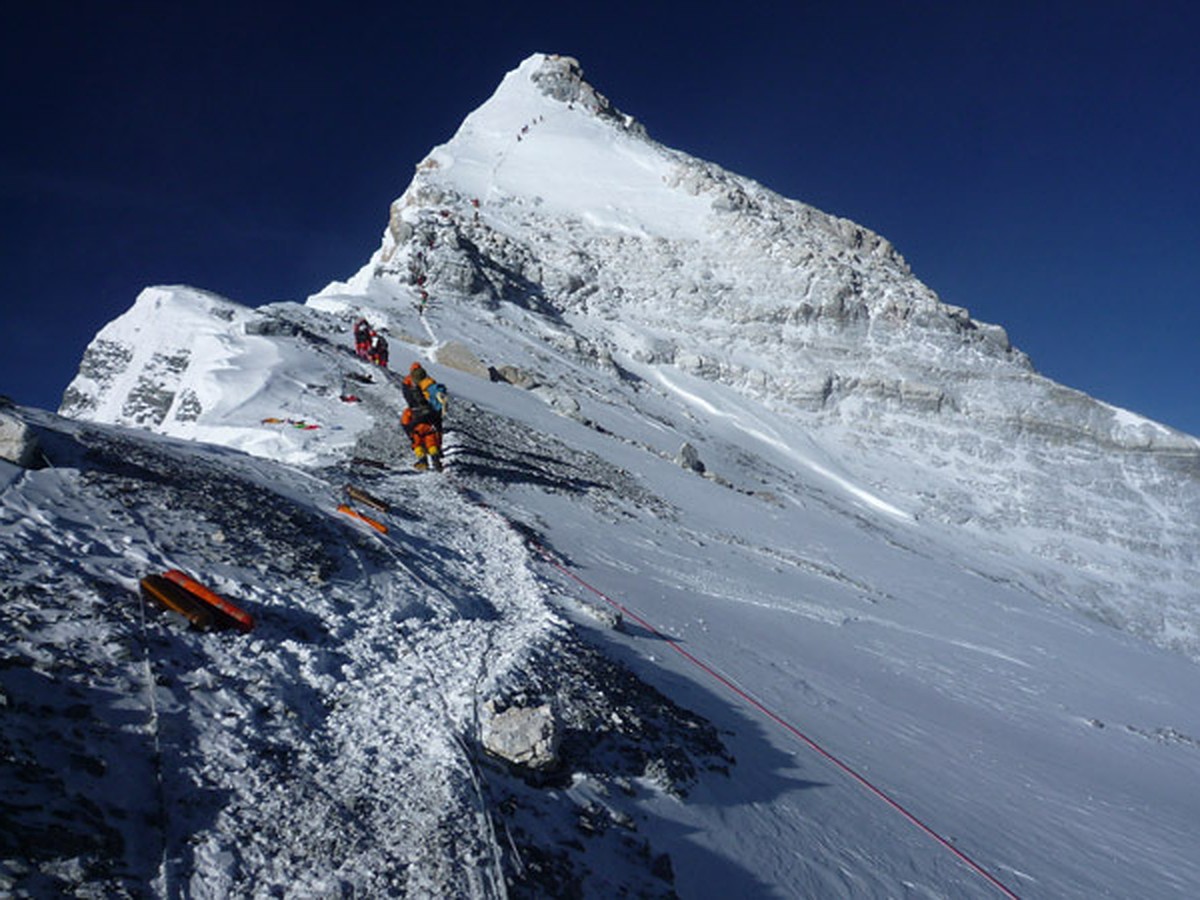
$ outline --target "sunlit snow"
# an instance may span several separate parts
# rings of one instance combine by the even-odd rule
[[[0,722],[0,890],[20,895],[231,896],[1096,897],[1187,897],[1199,893],[1200,611],[1197,607],[1197,441],[1043,379],[1000,330],[937,300],[883,238],[655,143],[580,80],[572,60],[535,55],[419,167],[368,264],[306,302],[252,308],[187,287],[150,287],[91,344],[60,413],[8,407],[0,413],[33,426],[49,466],[29,471],[0,460]],[[138,598],[139,578],[173,566],[194,574],[256,615],[253,633],[197,632]],[[446,474],[416,474],[400,425],[400,377],[417,360],[450,389]],[[559,767],[524,773],[483,750],[481,721],[499,708],[546,703],[563,723]],[[355,358],[349,328],[363,314],[389,338],[390,372]],[[384,535],[337,511],[350,483],[389,502]]]

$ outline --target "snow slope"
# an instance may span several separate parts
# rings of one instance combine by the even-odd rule
[[[51,438],[45,448],[57,467],[23,475],[12,474],[4,498],[6,663],[3,692],[12,717],[38,717],[34,729],[6,729],[7,780],[37,802],[49,791],[61,808],[38,813],[9,794],[6,857],[17,843],[31,863],[69,843],[119,851],[41,875],[64,886],[78,880],[121,894],[227,896],[290,891],[325,895],[347,886],[369,893],[464,891],[499,878],[471,758],[459,737],[475,719],[473,701],[553,624],[530,574],[512,550],[520,541],[487,518],[470,514],[470,542],[458,540],[451,505],[433,495],[408,499],[398,533],[379,541],[331,510],[339,486],[276,463],[101,427],[78,428],[33,414]],[[198,573],[254,610],[260,625],[248,638],[186,633],[138,600],[137,579],[172,566]],[[404,557],[427,546],[421,523],[433,513],[447,536],[419,567]],[[31,889],[51,882],[18,879]]]
[[[521,65],[447,143],[434,149],[394,208],[380,248],[362,270],[306,302],[252,309],[188,288],[152,288],[96,338],[58,416],[24,409],[54,467],[29,473],[0,462],[5,704],[2,882],[14,894],[479,896],[1186,897],[1200,890],[1194,831],[1200,812],[1199,616],[1196,607],[1197,441],[1043,379],[998,329],[938,301],[883,238],[657,144],[583,80],[574,60],[536,55]],[[396,369],[418,358],[451,390],[446,476],[411,474],[395,419],[402,404],[396,378],[353,357],[348,329],[360,314],[388,333]],[[168,565],[191,571],[246,603],[262,623],[251,636],[193,633],[138,603],[136,579]],[[485,754],[479,724],[490,708],[552,703],[564,728],[559,768],[524,773]],[[386,537],[335,513],[349,480],[393,502]],[[680,464],[685,441],[703,466]]]

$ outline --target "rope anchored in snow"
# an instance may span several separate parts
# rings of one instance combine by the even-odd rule
[[[529,541],[551,567],[571,579],[664,642],[690,663],[781,727],[897,812],[1011,900],[1019,900],[1018,895],[994,875],[866,777],[717,670],[690,652],[643,617],[589,583],[555,558],[545,547],[530,536]]]
[[[152,757],[155,780],[155,790],[162,843],[159,871],[164,896],[172,896],[171,881],[170,848],[167,831],[168,815],[159,717],[156,698],[156,684],[151,661],[150,644],[146,618],[146,595],[139,590],[140,604],[140,627],[143,645],[143,667],[149,711],[149,731],[152,737]]]

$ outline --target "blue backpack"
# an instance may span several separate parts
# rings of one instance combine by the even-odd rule
[[[428,387],[426,392],[430,406],[439,414],[445,414],[448,403],[448,399],[445,386],[437,382],[435,382]]]

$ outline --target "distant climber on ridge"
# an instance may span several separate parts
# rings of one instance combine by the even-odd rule
[[[387,340],[381,335],[372,331],[369,355],[369,360],[373,363],[384,368],[388,368],[389,353]]]
[[[414,362],[401,385],[407,406],[401,418],[401,423],[411,442],[416,459],[415,468],[423,471],[432,463],[434,469],[442,471],[442,437],[443,419],[448,399],[445,387],[430,377],[419,363]]]
[[[368,321],[364,318],[360,318],[354,325],[353,331],[356,355],[365,360],[369,359],[372,330]]]

